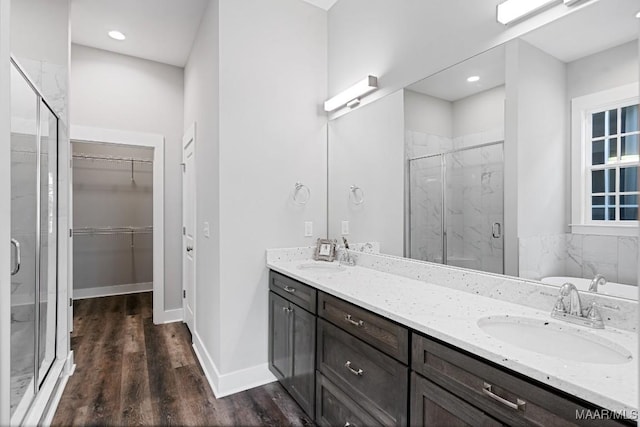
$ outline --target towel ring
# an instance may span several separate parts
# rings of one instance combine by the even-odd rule
[[[350,197],[355,205],[361,205],[364,201],[364,194],[363,190],[359,187],[355,185],[351,185],[350,188]]]
[[[293,198],[293,202],[297,205],[301,206],[306,204],[309,200],[311,195],[310,190],[308,187],[300,182],[296,182],[294,187]]]

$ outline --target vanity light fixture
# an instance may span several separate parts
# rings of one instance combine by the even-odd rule
[[[121,32],[117,30],[112,30],[108,32],[109,37],[110,37],[115,40],[122,41],[126,39],[126,36]]]
[[[467,82],[474,83],[472,82],[476,82],[480,80],[480,77],[476,75],[475,75],[467,78]]]
[[[370,93],[378,88],[377,77],[369,74],[366,78],[328,100],[324,104],[325,111],[330,112],[347,105],[351,108],[355,108],[360,102],[360,98]]]
[[[556,0],[507,0],[497,5],[497,21],[505,25],[524,17],[549,5],[558,1]]]

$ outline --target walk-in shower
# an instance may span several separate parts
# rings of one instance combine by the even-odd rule
[[[497,141],[408,159],[408,190],[409,224],[407,231],[407,244],[408,256],[415,259],[497,273],[504,273],[503,229],[504,215],[504,178],[503,141]]]
[[[11,234],[12,255],[11,264],[11,394],[10,403],[12,424],[19,424],[30,407],[54,361],[56,348],[57,284],[57,244],[58,118],[28,78],[12,59],[11,74]]]

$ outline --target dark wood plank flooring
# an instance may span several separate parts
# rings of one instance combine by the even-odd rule
[[[66,386],[53,421],[54,426],[108,425],[113,426],[127,425],[224,426],[251,426],[314,425],[311,421],[277,382],[219,399],[215,398],[193,351],[189,331],[183,323],[154,325],[152,319],[152,293],[141,293],[128,295],[74,301],[74,329],[71,339],[71,346],[75,355],[76,369]]]

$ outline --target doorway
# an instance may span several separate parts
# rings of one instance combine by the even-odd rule
[[[153,290],[153,323],[158,324],[167,322],[164,306],[164,138],[160,135],[77,126],[71,126],[71,140],[74,151],[71,185],[76,185],[75,174],[93,172],[85,170],[89,164],[107,174],[102,182],[94,175],[88,183],[101,191],[90,192],[86,202],[92,206],[83,206],[84,214],[90,214],[82,218],[75,218],[72,214],[73,234],[72,238],[74,298],[112,295]],[[92,261],[97,266],[101,260],[95,254],[107,254],[108,264],[116,267],[113,272],[103,265],[98,268],[104,273],[98,275],[88,267]],[[118,199],[124,205],[132,205],[123,212],[116,206],[106,205],[110,201],[115,204]],[[76,171],[75,163],[86,167]],[[77,200],[71,200],[76,214]],[[78,250],[83,248],[87,249],[80,257]],[[76,189],[72,187],[70,193],[76,197]],[[143,202],[151,198],[151,207]],[[115,221],[107,221],[109,212]],[[103,211],[97,207],[101,204],[106,206]],[[99,283],[92,283],[91,279],[98,279]],[[104,280],[107,275],[112,281]]]

